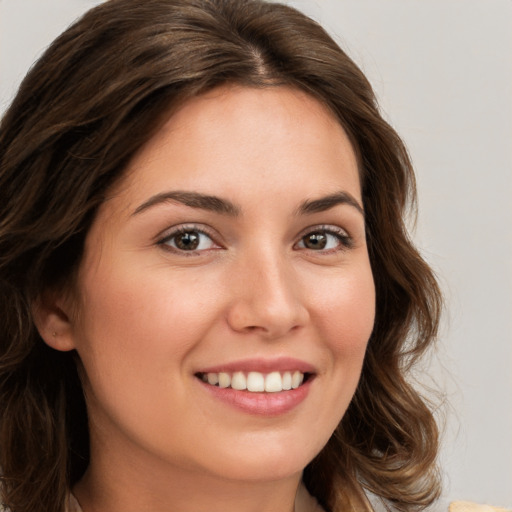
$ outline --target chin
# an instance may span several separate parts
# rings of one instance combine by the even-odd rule
[[[228,448],[226,453],[217,455],[218,464],[210,468],[210,471],[227,479],[239,481],[270,481],[284,479],[300,474],[324,446],[313,446],[305,440],[295,440],[289,438],[280,442],[275,439],[271,440],[261,440],[244,449],[240,447],[234,447]]]
[[[216,469],[216,473],[225,479],[236,481],[255,482],[283,480],[300,474],[309,461],[291,461],[284,458],[279,459],[267,457],[265,460],[255,461],[246,461],[248,460],[239,461],[233,465],[229,464]]]

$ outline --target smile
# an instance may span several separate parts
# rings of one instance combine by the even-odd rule
[[[246,391],[254,393],[259,393],[263,392],[270,393],[276,393],[299,388],[307,379],[309,375],[297,370],[295,371],[285,371],[283,372],[275,371],[268,373],[263,373],[255,371],[251,371],[247,373],[241,371],[216,373],[214,372],[202,373],[196,374],[202,381],[210,385],[225,389],[229,388],[240,391]]]

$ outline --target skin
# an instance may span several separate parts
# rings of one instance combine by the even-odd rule
[[[88,235],[78,280],[78,304],[63,296],[40,314],[39,327],[48,343],[60,350],[77,350],[82,362],[91,433],[91,466],[74,490],[85,511],[260,511],[290,511],[303,469],[324,446],[346,410],[357,385],[368,339],[374,323],[375,291],[367,250],[357,160],[343,128],[320,103],[303,93],[284,87],[260,89],[225,86],[184,104],[132,161],[124,177],[100,209]],[[286,356],[305,361],[315,369],[307,398],[287,413],[269,416],[249,414],[221,401],[207,391],[195,374],[203,368],[249,358],[268,360]],[[177,191],[200,193],[229,201],[235,212],[212,211],[173,200],[161,201],[161,194]],[[204,231],[196,251],[179,250],[173,229],[185,226],[190,232]],[[335,194],[344,199],[315,212],[300,211],[301,204]],[[324,250],[307,246],[311,231],[327,238]]]

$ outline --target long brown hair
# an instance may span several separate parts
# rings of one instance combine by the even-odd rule
[[[110,0],[88,12],[54,42],[26,77],[0,125],[0,455],[3,502],[15,512],[63,512],[67,491],[80,479],[89,461],[87,415],[74,353],[60,353],[46,346],[35,328],[31,308],[41,295],[70,286],[80,263],[84,241],[95,212],[134,154],[160,127],[164,116],[185,100],[228,82],[254,87],[289,86],[302,89],[329,107],[348,134],[359,158],[368,243],[377,296],[376,319],[357,392],[341,422],[325,448],[305,469],[303,482],[328,512],[339,512],[345,507],[368,508],[365,489],[401,511],[425,507],[440,494],[436,465],[438,431],[429,405],[406,380],[409,369],[434,341],[442,302],[434,276],[409,240],[403,217],[415,198],[414,177],[407,151],[399,137],[380,115],[372,89],[362,72],[317,23],[288,6],[254,0]]]

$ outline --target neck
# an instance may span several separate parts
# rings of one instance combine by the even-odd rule
[[[92,472],[88,472],[73,490],[84,512],[134,512],[142,510],[150,510],[154,512],[169,512],[178,510],[182,512],[200,512],[206,510],[210,512],[293,512],[296,493],[299,483],[298,479],[276,482],[260,482],[256,483],[224,482],[220,484],[212,479],[208,481],[204,478],[190,478],[182,474],[180,479],[167,480],[165,485],[155,485],[154,480],[150,488],[140,484],[140,479],[127,482],[121,479],[116,482],[98,481]]]
[[[100,453],[91,447],[91,464],[83,478],[79,481],[73,490],[84,512],[138,512],[142,510],[150,510],[154,512],[168,512],[172,511],[189,512],[278,512],[293,512],[296,494],[301,478],[301,473],[273,480],[240,480],[226,479],[200,471],[188,470],[174,466],[165,461],[145,460],[144,455],[127,459],[107,449]]]

